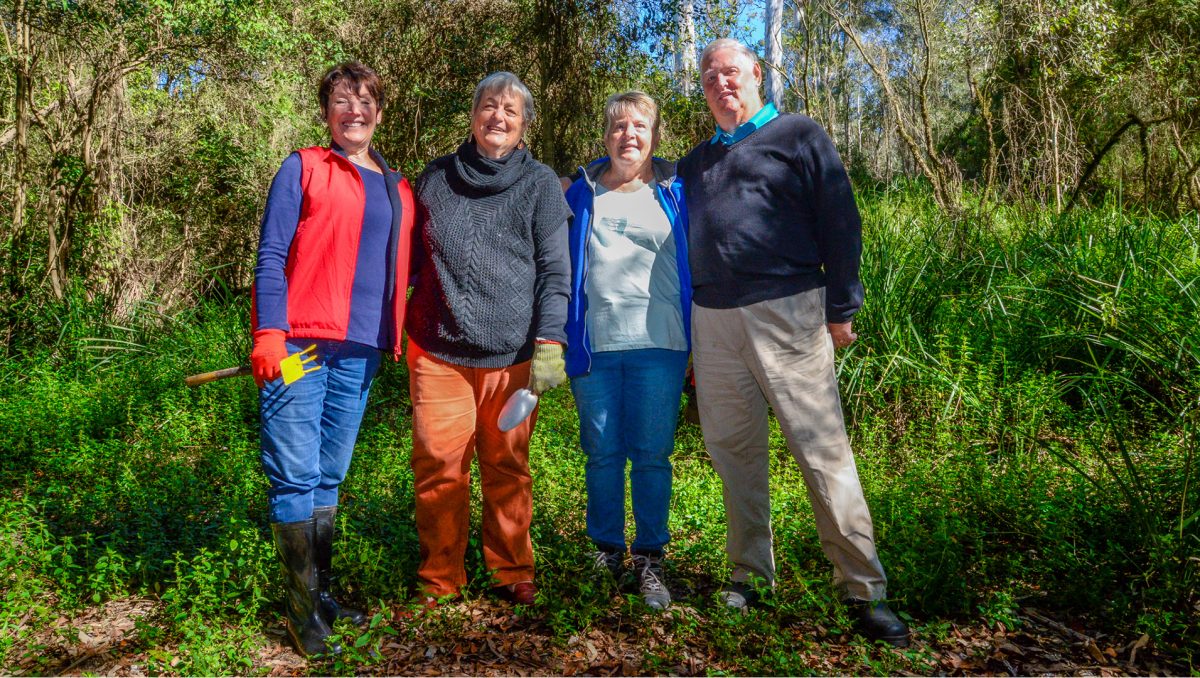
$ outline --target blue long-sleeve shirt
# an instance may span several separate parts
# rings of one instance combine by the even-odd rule
[[[388,197],[386,180],[383,174],[355,165],[363,182],[366,196],[362,229],[351,296],[351,311],[346,340],[385,350],[389,348],[389,325],[391,313],[387,296],[387,257],[391,233],[392,207]],[[274,328],[288,331],[286,263],[301,215],[303,196],[301,183],[302,163],[299,155],[293,152],[283,163],[272,183],[262,221],[257,264],[255,270],[255,299],[258,323],[255,329]]]

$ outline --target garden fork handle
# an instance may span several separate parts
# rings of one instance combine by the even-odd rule
[[[242,365],[235,367],[231,367],[204,373],[187,376],[184,380],[186,385],[190,387],[194,387],[218,380],[232,377],[247,376],[253,374],[250,365]]]

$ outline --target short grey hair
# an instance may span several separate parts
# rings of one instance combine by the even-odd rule
[[[644,92],[636,90],[616,93],[608,97],[604,108],[605,120],[605,134],[611,131],[612,127],[618,116],[630,110],[635,110],[646,116],[650,121],[653,135],[657,139],[660,132],[660,119],[658,106],[654,99]]]
[[[526,126],[535,118],[535,109],[533,99],[529,90],[519,77],[508,71],[499,71],[489,75],[479,82],[474,93],[471,111],[473,115],[483,99],[489,96],[502,93],[515,93],[521,96],[523,103],[523,121]]]
[[[730,49],[748,58],[752,64],[759,64],[759,56],[751,49],[740,41],[730,38],[719,38],[709,43],[702,52],[700,59],[700,68],[702,73],[705,69],[705,64],[712,54],[719,50]]]

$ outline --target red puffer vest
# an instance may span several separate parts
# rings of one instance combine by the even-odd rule
[[[291,329],[287,336],[339,340],[345,339],[349,325],[351,300],[365,205],[365,190],[358,173],[349,160],[326,147],[310,147],[298,151],[302,162],[301,182],[303,201],[298,226],[290,248],[285,271],[288,286],[287,319]],[[408,179],[401,177],[397,183],[400,202],[399,234],[392,242],[389,260],[394,271],[393,312],[393,354],[397,360],[401,353],[401,336],[405,317],[411,238],[415,212],[414,198]]]

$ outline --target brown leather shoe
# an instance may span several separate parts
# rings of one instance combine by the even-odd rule
[[[494,588],[499,596],[515,604],[526,605],[534,605],[536,601],[537,587],[533,582],[529,581],[506,585]]]

